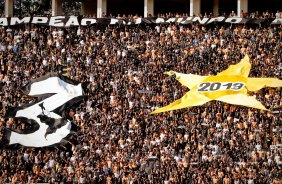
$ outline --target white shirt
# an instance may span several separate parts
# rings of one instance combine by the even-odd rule
[[[47,60],[45,58],[42,63],[43,63],[44,66],[47,66],[48,64]]]
[[[55,162],[55,161],[56,160],[53,159],[49,160],[49,167],[52,168],[54,166]]]
[[[28,153],[24,153],[23,157],[25,161],[27,161],[29,156],[29,154]]]
[[[259,151],[260,151],[262,147],[261,145],[257,145],[255,146],[258,152]]]
[[[176,156],[174,158],[177,163],[180,161],[180,157]]]

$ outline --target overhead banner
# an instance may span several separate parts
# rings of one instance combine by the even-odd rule
[[[25,129],[18,129],[6,128],[0,147],[11,147],[15,146],[33,147],[43,147],[52,146],[64,143],[66,143],[68,138],[78,130],[78,126],[76,125],[64,116],[64,112],[66,109],[83,100],[84,96],[82,84],[55,73],[51,73],[36,79],[33,79],[29,84],[22,89],[23,93],[29,96],[38,98],[35,102],[20,106],[13,111],[8,112],[7,117],[11,117],[19,120],[27,125]]]
[[[16,17],[0,18],[0,26],[11,26],[25,24],[30,24],[50,26],[57,27],[83,26],[96,24],[115,25],[115,24],[126,25],[150,24],[178,23],[183,25],[195,23],[202,24],[210,24],[215,22],[222,23],[243,24],[247,23],[254,24],[259,24],[263,23],[272,24],[282,24],[282,18],[272,19],[249,19],[237,17],[225,17],[221,16],[212,18],[190,17],[174,18],[145,18],[125,19],[119,18],[121,19],[115,18],[86,18],[75,16],[54,16],[50,17],[26,17],[22,18]]]
[[[230,65],[229,68],[219,73],[215,76],[203,76],[192,74],[186,74],[180,73],[173,71],[165,72],[170,76],[175,75],[176,79],[183,85],[191,89],[181,98],[164,107],[162,107],[152,112],[152,114],[155,114],[168,111],[180,109],[188,107],[199,106],[214,100],[235,105],[239,105],[258,109],[263,110],[269,110],[262,104],[257,100],[255,96],[249,96],[247,91],[255,92],[263,88],[268,87],[282,87],[282,80],[274,78],[252,78],[248,77],[251,69],[251,64],[249,61],[249,57],[246,55],[238,64],[234,65]]]

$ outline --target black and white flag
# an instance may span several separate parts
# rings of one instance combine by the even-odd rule
[[[53,146],[61,143],[65,143],[67,138],[72,135],[73,131],[77,129],[77,126],[63,116],[64,110],[68,107],[70,107],[80,101],[84,98],[82,84],[55,73],[51,73],[33,80],[22,90],[25,94],[33,97],[37,97],[37,101],[31,104],[24,105],[18,108],[12,113],[14,117],[22,120],[29,124],[31,128],[27,130],[22,130],[6,129],[2,144],[6,147],[17,145],[28,147],[42,147]]]
[[[127,25],[150,24],[161,24],[176,23],[182,25],[190,24],[194,24],[194,23],[203,25],[213,23],[221,23],[242,24],[259,24],[262,22],[269,24],[282,24],[282,18],[270,18],[266,19],[262,18],[256,19],[236,17],[226,17],[222,16],[210,18],[193,16],[194,17],[174,17],[168,18],[158,17],[136,18],[132,19],[116,18],[96,18],[76,16],[59,16],[43,17],[39,17],[33,16],[35,17],[25,17],[21,18],[17,17],[0,17],[0,26],[10,26],[26,24],[30,24],[47,26],[58,27],[84,26],[88,26],[96,24],[103,25]]]

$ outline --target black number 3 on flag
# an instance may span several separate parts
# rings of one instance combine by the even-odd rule
[[[49,74],[31,81],[22,91],[27,95],[38,98],[38,100],[34,103],[22,106],[17,109],[13,115],[16,118],[22,119],[32,125],[31,130],[18,130],[6,129],[3,141],[4,146],[10,146],[18,144],[27,147],[42,147],[51,146],[65,142],[68,137],[72,134],[74,129],[76,126],[70,121],[62,116],[63,111],[67,108],[80,101],[84,98],[82,84],[78,83],[58,74]]]

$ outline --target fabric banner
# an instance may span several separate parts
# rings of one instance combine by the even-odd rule
[[[33,80],[26,86],[22,90],[23,93],[29,96],[37,98],[35,102],[20,106],[7,114],[6,117],[12,117],[28,125],[27,128],[21,130],[8,128],[5,130],[5,134],[1,144],[4,147],[16,147],[20,146],[29,147],[41,147],[52,146],[63,143],[66,143],[68,138],[79,129],[79,128],[64,116],[64,111],[68,108],[79,102],[84,98],[82,84],[76,82],[56,73],[51,73]]]
[[[251,64],[249,61],[249,57],[246,55],[238,64],[229,66],[229,68],[219,73],[215,76],[203,76],[192,74],[185,74],[179,73],[174,71],[166,72],[169,76],[175,75],[176,79],[183,85],[191,89],[181,98],[164,107],[162,107],[152,112],[154,114],[174,110],[180,109],[188,107],[199,106],[211,101],[215,100],[235,105],[239,105],[258,109],[263,110],[268,110],[262,103],[257,100],[255,96],[249,96],[248,91],[254,92],[266,87],[282,87],[282,80],[274,78],[248,78],[251,68]]]
[[[173,23],[177,23],[183,25],[195,23],[205,25],[205,24],[218,23],[243,24],[274,24],[272,25],[278,24],[282,24],[282,18],[270,19],[249,19],[237,17],[225,17],[221,16],[212,18],[190,17],[174,18],[136,18],[132,19],[112,18],[87,18],[79,16],[59,16],[43,17],[39,17],[33,16],[35,17],[24,17],[22,18],[16,17],[0,18],[0,26],[11,26],[25,24],[31,24],[58,27],[83,26],[91,25],[96,24],[113,25],[117,24],[122,25],[127,25],[150,24],[158,24]]]

